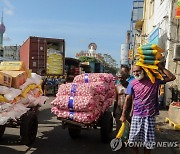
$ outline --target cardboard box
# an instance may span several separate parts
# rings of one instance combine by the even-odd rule
[[[11,87],[16,88],[18,89],[21,85],[25,83],[27,78],[27,75],[25,71],[0,71],[0,72],[8,75],[12,77],[12,82]]]
[[[21,61],[3,61],[5,62],[1,62],[0,65],[0,70],[3,71],[25,71],[26,68],[25,67],[24,63]]]
[[[25,66],[23,61],[4,61],[0,63],[0,71],[25,71],[27,76],[29,75],[29,71]]]
[[[7,87],[11,87],[12,83],[12,76],[8,74],[1,72],[0,73],[0,85],[7,86]]]

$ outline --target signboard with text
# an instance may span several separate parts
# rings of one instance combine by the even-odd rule
[[[178,19],[180,19],[180,0],[178,0],[176,4],[176,8],[175,17]]]

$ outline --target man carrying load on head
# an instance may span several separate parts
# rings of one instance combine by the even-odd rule
[[[133,68],[133,74],[135,78],[135,79],[130,82],[126,90],[126,96],[124,104],[123,109],[122,115],[120,119],[123,122],[127,119],[126,114],[127,110],[132,103],[133,101],[134,106],[133,111],[133,115],[131,123],[131,127],[128,142],[133,144],[134,145],[133,143],[138,143],[138,142],[142,143],[143,147],[145,148],[144,151],[145,154],[149,154],[150,153],[150,149],[154,149],[153,144],[155,141],[155,116],[159,114],[158,103],[158,93],[159,85],[171,81],[175,80],[176,77],[169,71],[163,67],[159,64],[158,67],[159,69],[165,76],[163,81],[159,79],[156,78],[154,83],[152,83],[150,79],[145,75],[145,71],[143,70],[141,66],[134,65]],[[138,154],[138,147],[134,147],[133,150],[134,150],[136,154]]]

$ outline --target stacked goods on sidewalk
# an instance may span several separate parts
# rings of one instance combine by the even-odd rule
[[[180,117],[179,119],[180,115],[180,102],[172,102],[169,107],[168,115],[171,120],[177,124],[179,124],[180,126]]]
[[[99,118],[101,114],[111,106],[114,100],[115,95],[114,78],[112,74],[102,73],[91,73],[87,74],[82,74],[75,77],[72,83],[63,84],[59,86],[58,93],[55,95],[57,96],[55,100],[51,102],[52,108],[51,110],[57,117],[62,118],[69,119],[78,122],[82,123],[87,124],[91,123]]]
[[[137,59],[136,65],[141,66],[147,74],[153,84],[155,82],[155,78],[157,78],[163,80],[163,78],[161,74],[158,69],[158,65],[161,61],[162,57],[162,53],[165,51],[158,46],[159,45],[153,44],[145,44],[147,45],[143,45],[138,48],[138,51],[136,55]]]
[[[23,62],[19,61],[13,61],[11,62],[2,62],[0,65],[0,125],[4,125],[10,119],[11,119],[15,120],[19,118],[30,109],[30,107],[36,106],[39,105],[41,106],[47,98],[48,97],[42,96],[43,93],[41,87],[41,77],[35,73],[30,73],[30,71],[25,68]]]
[[[167,123],[168,121],[170,125],[174,127],[175,130],[180,130],[180,117],[179,119],[180,115],[180,102],[173,102],[169,105],[168,116],[165,120]]]

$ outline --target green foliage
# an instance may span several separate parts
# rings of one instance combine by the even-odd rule
[[[104,68],[105,71],[103,72],[114,74],[112,75],[116,75],[116,74],[118,70],[118,69],[114,67],[110,67],[106,66]]]
[[[83,56],[78,59],[82,62],[101,62],[99,60],[94,57],[89,57]]]
[[[81,56],[83,57],[79,57],[79,60],[82,62],[89,62],[102,63],[104,67],[104,72],[108,73],[112,73],[114,76],[117,72],[118,68],[117,68],[112,64],[109,62],[107,63],[106,59],[105,61],[103,56],[103,61],[101,62],[97,59],[95,57],[91,57]]]

